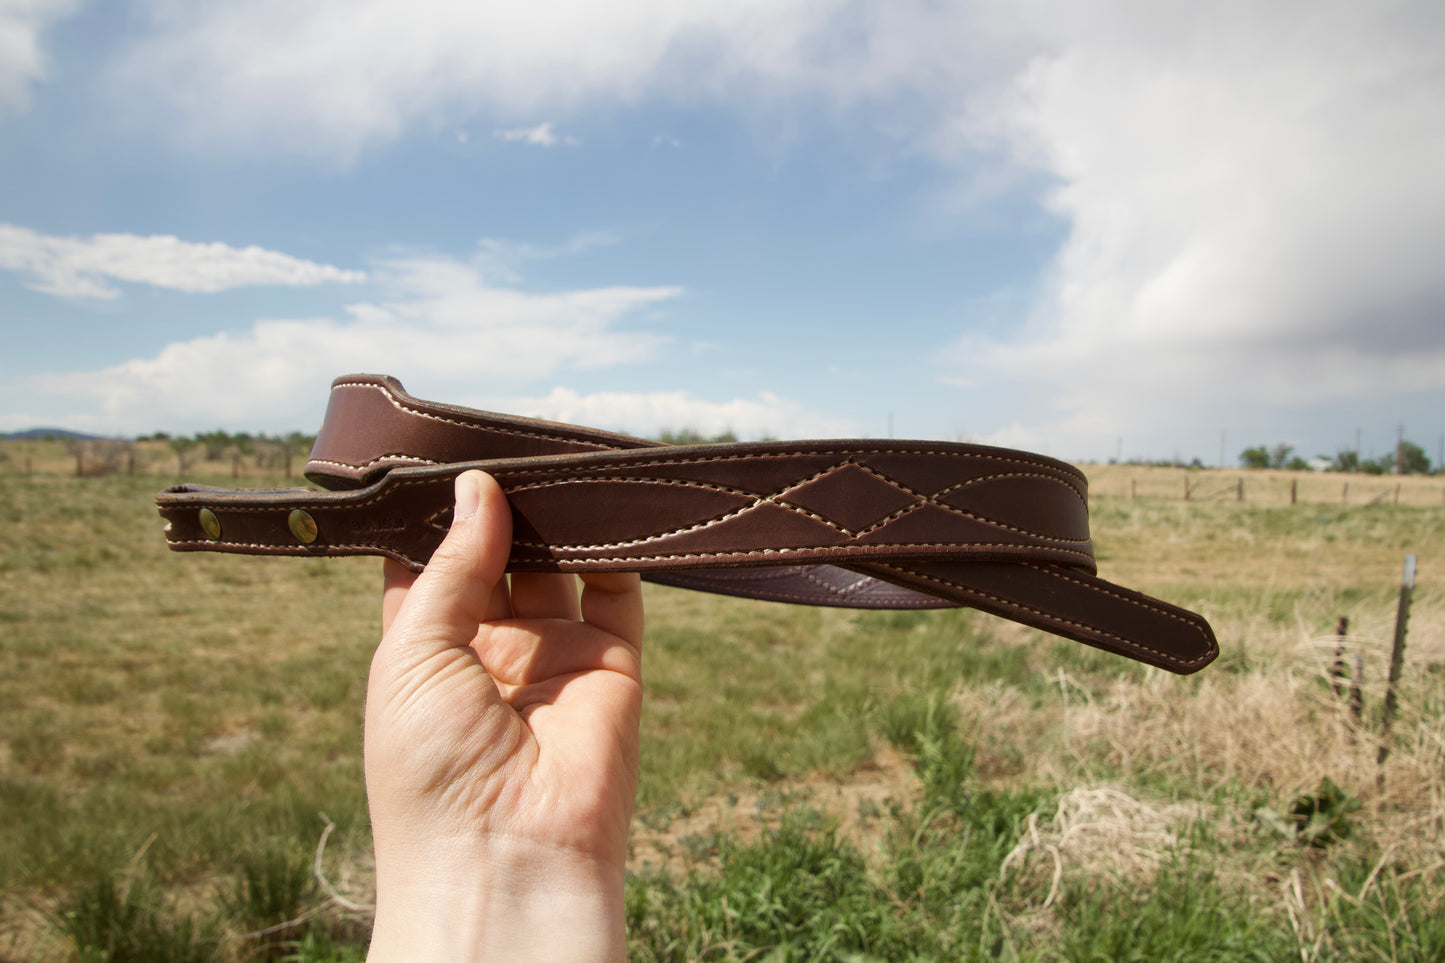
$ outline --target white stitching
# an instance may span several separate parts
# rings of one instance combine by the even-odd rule
[[[749,452],[727,455],[700,454],[666,457],[673,449],[668,447],[637,450],[643,461],[608,463],[607,470],[642,467],[699,464],[733,461],[827,456],[847,458],[854,456],[925,455],[966,459],[986,459],[1024,465],[1041,471],[1036,476],[1052,480],[1069,489],[1083,501],[1085,494],[1063,479],[1047,473],[1052,470],[1087,484],[1084,478],[1063,472],[1064,466],[1054,466],[1025,459],[980,452],[919,448],[906,450],[885,445],[870,447],[809,449],[803,450],[791,448],[774,452]],[[571,468],[536,468],[511,468],[511,474],[544,476],[569,474]],[[632,449],[610,449],[614,451],[632,453]],[[1014,477],[1008,475],[990,477]]]
[[[858,586],[869,583],[897,588],[902,588],[886,581],[861,575],[859,581],[842,590],[813,574],[811,569],[761,569],[756,571],[776,574],[770,576],[780,580],[795,575],[814,583],[829,592],[832,598],[845,601],[859,594],[855,590]],[[749,596],[764,601],[800,601],[810,604],[817,604],[817,597],[797,592],[790,592],[770,586],[759,588],[754,580],[748,580],[754,590],[768,593]],[[934,609],[958,605],[954,601],[934,596],[914,600],[894,597],[893,602],[901,609],[913,610]],[[737,570],[721,569],[703,570],[712,573],[724,573]],[[686,574],[683,572],[657,572],[652,574]],[[655,584],[672,586],[667,582],[659,582]],[[939,602],[945,603],[942,607]]]
[[[412,462],[424,465],[440,465],[444,462],[405,453],[397,453],[378,456],[363,464],[350,463],[324,459],[308,459],[307,466],[316,465],[326,465],[349,469],[366,469],[382,462],[391,460]]]
[[[1125,638],[1094,625],[1064,618],[1028,605],[1004,598],[965,584],[901,568],[885,562],[877,562],[878,567],[903,574],[906,578],[917,578],[956,589],[973,596],[980,597],[1011,608],[1034,614],[1050,622],[1074,626],[1090,631],[1133,649],[1150,653],[1161,659],[1180,666],[1192,666],[1209,661],[1218,654],[1217,644],[1197,624],[1163,608],[1137,599],[1111,592],[1072,576],[1028,562],[1015,563],[1034,570],[1051,577],[1073,582],[1091,592],[1112,597],[1120,601],[1172,619],[1194,630],[1206,643],[1206,654],[1190,661],[1185,661],[1167,652]]]
[[[805,545],[760,549],[642,555],[590,556],[585,553],[602,549],[578,549],[573,557],[552,559],[558,562],[594,563],[677,560],[710,560],[757,556],[780,556],[804,553],[822,553],[847,552],[844,546],[820,545],[810,546]],[[942,543],[898,542],[870,544],[863,549],[889,549],[954,550],[967,553],[989,549],[1018,549],[1027,547],[1012,542],[992,543]],[[850,554],[845,557],[822,556],[820,562],[846,561],[852,564],[874,564],[876,556]],[[1044,550],[1071,556],[1084,563],[1093,563],[1092,557],[1072,550],[1055,548]],[[970,558],[966,554],[940,556],[932,552],[932,557],[921,561],[980,561]],[[539,547],[557,549],[556,545]],[[1020,562],[1006,562],[1003,564],[1020,564]]]
[[[740,516],[765,504],[771,504],[821,523],[847,537],[856,540],[919,508],[929,505],[981,524],[1058,545],[1083,545],[1090,542],[1089,538],[1062,538],[1024,529],[954,506],[935,502],[936,496],[926,496],[858,462],[845,460],[765,496],[728,486],[690,480],[602,474],[574,475],[541,482],[512,486],[508,492],[521,492],[583,483],[610,482],[704,489],[750,499],[750,503],[710,519],[641,538],[609,543],[554,545],[548,543],[518,542],[528,547],[567,550],[600,550],[630,547],[702,530]],[[787,493],[835,471],[845,465],[852,465],[868,472],[919,500],[856,532],[852,531],[832,520],[785,500]],[[1019,477],[1039,477],[1055,481],[1047,476],[996,474],[980,480]],[[528,469],[516,472],[498,471],[498,477],[510,478],[514,474],[528,474]],[[965,487],[965,483],[943,490],[949,492]]]
[[[521,557],[517,561],[552,561],[560,566],[663,561],[712,561],[750,557],[781,557],[811,553],[811,558],[821,563],[836,563],[842,561],[883,565],[884,561],[876,556],[821,555],[817,553],[847,552],[842,546],[817,545],[741,550],[641,555],[593,556],[585,554],[589,549],[578,549],[567,558],[549,557]],[[864,546],[868,548],[936,550],[950,549],[968,552],[997,548],[1016,549],[1022,547],[1015,543],[932,543],[900,542]],[[201,539],[185,541],[170,541],[170,545],[201,545],[262,548],[295,548],[306,554],[307,546],[296,545],[283,541],[268,543],[248,543]],[[382,543],[318,543],[311,547],[317,552],[332,548],[342,549],[361,548],[396,551],[394,546]],[[966,554],[943,556],[934,555],[924,561],[977,561]],[[1076,556],[1081,562],[1093,562],[1091,557],[1065,549],[1050,549],[1055,552]],[[556,549],[556,546],[514,543],[518,547]],[[1027,564],[1021,561],[1004,564]]]
[[[417,416],[477,431],[521,437],[534,438],[571,444],[586,445],[600,451],[623,450],[598,442],[518,428],[503,428],[490,425],[482,425],[442,416],[403,404],[385,384],[373,382],[348,382],[332,386],[334,391],[344,388],[372,388],[377,390],[397,409]]]

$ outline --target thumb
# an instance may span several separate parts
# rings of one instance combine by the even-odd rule
[[[481,622],[510,617],[510,603],[504,578],[511,542],[511,514],[504,494],[492,476],[471,469],[455,479],[455,510],[450,530],[424,570],[407,591],[381,646],[412,665],[450,649],[464,648],[471,643]]]

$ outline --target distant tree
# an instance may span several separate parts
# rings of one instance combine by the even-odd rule
[[[689,445],[736,442],[738,439],[735,433],[730,430],[710,436],[706,436],[693,429],[687,428],[678,430],[665,429],[660,432],[657,440],[669,445]]]
[[[1278,443],[1270,449],[1270,467],[1278,469],[1286,467],[1294,451],[1294,446],[1284,443]]]
[[[197,455],[203,451],[192,439],[181,437],[177,437],[169,439],[169,445],[176,455],[178,465],[177,476],[185,475],[194,463]]]
[[[285,477],[293,477],[292,458],[309,452],[315,443],[315,436],[293,431],[282,438],[280,442],[283,455]]]
[[[1405,474],[1429,474],[1431,470],[1431,464],[1428,457],[1420,446],[1407,440],[1401,442],[1399,448],[1400,471]]]
[[[219,429],[209,432],[197,433],[194,440],[205,448],[205,459],[209,461],[220,459],[225,451],[232,443],[232,437],[224,430]]]
[[[1250,469],[1261,469],[1270,467],[1270,451],[1262,445],[1245,449],[1239,456],[1241,466]]]
[[[134,447],[131,442],[120,439],[72,438],[66,442],[67,450],[75,457],[76,466],[75,473],[77,477],[97,477],[115,474],[123,470],[134,470]]]
[[[1296,455],[1290,459],[1288,463],[1285,467],[1289,470],[1294,471],[1303,471],[1310,470],[1310,463],[1302,457]]]
[[[1341,450],[1335,456],[1330,470],[1340,472],[1358,472],[1361,468],[1359,454],[1354,450]]]

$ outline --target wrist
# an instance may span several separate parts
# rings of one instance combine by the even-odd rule
[[[368,961],[468,961],[514,959],[563,959],[571,961],[626,961],[624,867],[569,851],[546,848],[529,841],[500,836],[449,847],[435,840],[399,853],[378,840],[376,914]]]

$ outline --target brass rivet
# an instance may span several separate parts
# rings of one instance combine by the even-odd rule
[[[215,513],[210,508],[201,508],[198,513],[199,523],[207,538],[214,540],[219,539],[221,535],[221,524]]]
[[[295,509],[288,515],[288,525],[293,536],[303,544],[310,544],[315,541],[318,535],[318,527],[312,516],[304,510]]]

